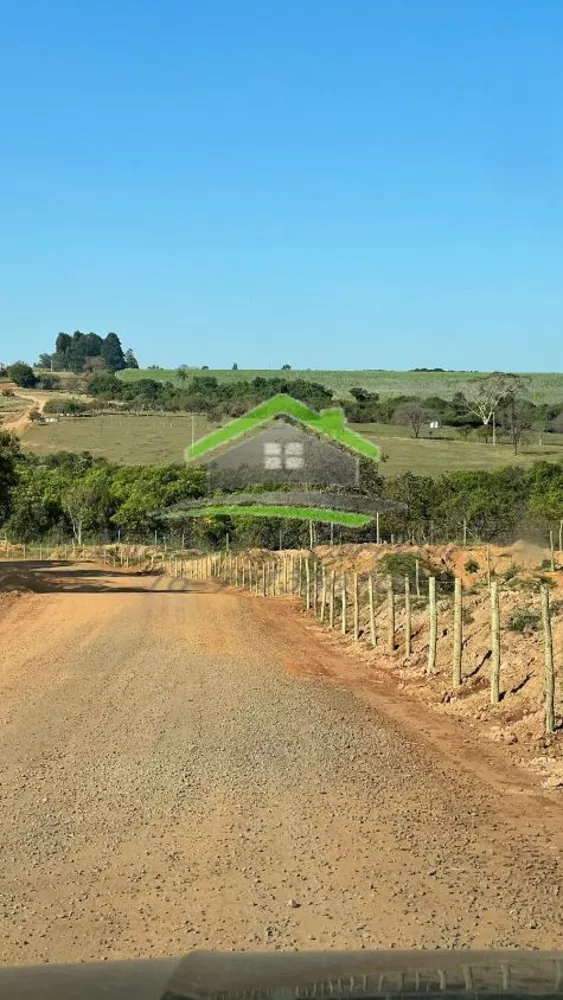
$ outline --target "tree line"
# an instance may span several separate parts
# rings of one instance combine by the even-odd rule
[[[454,428],[463,439],[473,434],[485,442],[496,442],[499,434],[511,441],[515,452],[530,433],[534,431],[541,445],[544,435],[554,432],[563,433],[563,404],[536,404],[527,397],[529,378],[502,372],[470,379],[450,400],[436,395],[423,398],[406,394],[384,397],[360,387],[351,387],[352,400],[341,401],[323,384],[307,379],[290,380],[282,375],[267,378],[262,376],[228,383],[206,373],[191,375],[187,366],[179,366],[176,381],[161,381],[148,377],[125,383],[115,375],[125,367],[139,367],[131,351],[123,352],[118,336],[110,332],[106,338],[77,332],[72,335],[58,334],[55,356],[41,356],[47,365],[47,357],[58,358],[57,363],[81,372],[80,384],[73,386],[94,399],[56,399],[46,408],[47,412],[86,414],[100,409],[100,402],[136,411],[200,412],[212,420],[237,417],[276,393],[287,393],[319,410],[337,404],[342,405],[351,423],[391,423],[409,427],[415,439],[425,430],[437,437],[442,427]],[[56,374],[44,369],[39,377],[27,363],[17,361],[6,370],[7,376],[20,386],[54,389],[59,387]]]
[[[259,377],[234,383],[222,383],[214,376],[199,374],[182,380],[180,385],[170,382],[162,382],[148,378],[125,382],[110,374],[99,374],[89,381],[88,392],[97,399],[120,402],[135,409],[146,410],[155,409],[204,413],[212,420],[243,415],[252,407],[278,393],[288,393],[317,410],[334,405],[333,392],[321,384],[303,379],[290,381],[282,377],[267,378]]]
[[[208,493],[207,470],[178,464],[160,465],[119,466],[85,452],[80,454],[63,452],[45,457],[22,452],[17,437],[0,431],[0,525],[8,538],[21,542],[73,538],[79,542],[89,537],[111,542],[120,536],[132,541],[151,542],[155,533],[182,536],[186,544],[209,548],[223,543],[227,530],[234,545],[278,547],[280,526],[286,547],[308,545],[308,525],[295,521],[281,522],[274,518],[189,518],[180,526],[170,526],[158,513],[179,501],[203,497]],[[405,511],[382,514],[380,528],[386,538],[405,539],[420,542],[457,541],[465,531],[468,541],[509,543],[519,536],[545,542],[550,529],[557,529],[563,516],[563,464],[540,461],[527,469],[512,465],[492,471],[452,472],[435,479],[409,473],[384,479],[370,461],[362,460],[360,490],[369,495],[403,502]],[[376,524],[357,530],[342,529],[342,540],[376,541]],[[328,527],[318,531],[328,541]],[[263,489],[277,488],[264,482]]]
[[[435,396],[422,398],[411,395],[385,396],[354,386],[350,391],[353,400],[339,401],[332,390],[317,382],[304,379],[289,380],[280,375],[270,378],[261,376],[232,383],[221,382],[214,376],[203,374],[190,375],[188,369],[178,369],[178,383],[147,378],[125,382],[108,372],[95,375],[88,380],[87,391],[96,400],[139,411],[155,410],[205,413],[211,421],[237,417],[276,393],[287,393],[319,410],[337,404],[342,405],[351,423],[392,423],[409,427],[415,438],[425,429],[452,427],[465,439],[472,432],[486,442],[501,434],[511,440],[516,451],[527,433],[534,431],[541,441],[544,433],[563,432],[563,408],[561,404],[535,404],[525,396],[527,381],[518,375],[495,375],[471,381],[450,400]],[[97,402],[91,407],[87,401],[67,403],[67,412],[86,412],[99,409]]]

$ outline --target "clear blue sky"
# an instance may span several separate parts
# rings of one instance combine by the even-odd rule
[[[563,4],[558,0],[122,0],[17,0],[3,4],[0,38],[0,360],[32,359],[52,345],[58,330],[116,331],[144,364],[258,367],[405,368],[417,366],[548,371],[562,368],[563,321]]]

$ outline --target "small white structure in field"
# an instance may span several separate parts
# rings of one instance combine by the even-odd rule
[[[430,422],[429,426],[431,430],[438,429],[440,428],[440,424],[438,420],[434,420]]]

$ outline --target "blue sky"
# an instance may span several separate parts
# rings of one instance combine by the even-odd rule
[[[433,367],[549,371],[562,367],[563,317],[563,6],[559,0],[163,0],[19,0],[3,5],[0,38],[0,225],[0,360],[31,359],[52,345],[58,330],[117,331],[142,363],[253,367],[380,368]]]

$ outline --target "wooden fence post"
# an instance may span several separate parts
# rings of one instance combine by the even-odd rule
[[[309,610],[311,605],[310,569],[310,565],[309,558],[306,558],[305,563],[306,580],[305,583],[306,610]]]
[[[555,572],[555,560],[554,541],[553,530],[550,529],[549,535],[550,547],[550,562],[551,572]]]
[[[372,646],[376,646],[376,625],[374,601],[374,585],[373,576],[370,572],[368,576],[368,595],[369,603],[370,625],[370,637]]]
[[[335,593],[335,579],[336,575],[334,569],[331,572],[330,584],[329,599],[329,626],[332,630],[334,626],[334,615]]]
[[[264,561],[262,565],[262,591],[263,597],[267,597],[267,590],[266,567],[266,562]]]
[[[376,543],[379,545],[381,541],[380,532],[380,514],[378,510],[376,513]]]
[[[320,620],[322,624],[324,622],[326,606],[326,568],[324,564],[322,564],[321,569],[321,597],[320,616]]]
[[[435,577],[429,577],[428,582],[429,604],[429,635],[428,658],[427,672],[434,675],[436,671],[437,622],[436,589],[436,581]]]
[[[347,598],[346,589],[346,574],[341,572],[341,628],[342,634],[346,634],[347,621],[346,616],[347,609],[346,602]]]
[[[491,671],[491,683],[490,698],[492,706],[498,704],[500,699],[500,613],[499,604],[498,581],[494,580],[491,583],[490,597],[491,603],[491,636],[492,648]]]
[[[416,557],[415,564],[415,585],[417,598],[420,598],[421,595],[420,590],[420,560]]]
[[[545,730],[548,735],[555,730],[555,686],[552,629],[551,624],[549,586],[543,585],[541,589],[542,615],[545,658]]]
[[[358,575],[355,571],[353,578],[353,635],[354,641],[358,641],[359,637],[359,596]]]
[[[404,583],[405,615],[405,656],[408,657],[411,655],[411,639],[412,635],[411,614],[410,580],[406,575]]]
[[[313,564],[313,612],[316,617],[318,613],[318,563],[316,559],[314,559]]]
[[[563,519],[561,519],[559,523],[559,534],[558,539],[559,545],[558,543],[559,552],[563,554]]]
[[[393,586],[393,580],[391,575],[389,575],[386,582],[387,584],[388,621],[388,633],[387,642],[388,652],[393,652],[395,648],[395,606]]]
[[[459,687],[462,682],[462,586],[460,578],[456,578],[454,586],[454,614],[453,637],[453,651],[452,682],[454,687]]]
[[[486,561],[487,581],[487,585],[490,590],[491,584],[491,564],[490,551],[490,547],[491,546],[487,545],[486,550]]]
[[[301,597],[303,593],[303,556],[301,555],[299,556],[298,575],[298,596]]]

